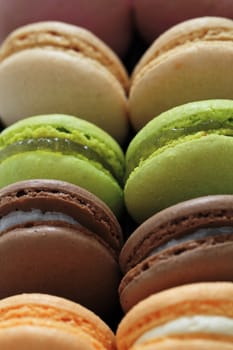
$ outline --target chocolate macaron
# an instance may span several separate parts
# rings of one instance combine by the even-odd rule
[[[154,215],[137,228],[124,245],[120,255],[120,263],[122,270],[125,275],[121,282],[119,289],[122,308],[127,311],[138,302],[152,294],[172,287],[195,282],[218,281],[233,281],[233,195],[215,195],[202,197],[185,201],[165,209]]]
[[[0,298],[22,293],[46,293],[64,297],[75,301],[89,308],[100,315],[106,316],[112,312],[117,304],[117,288],[119,283],[120,275],[118,264],[118,256],[122,243],[122,232],[117,220],[109,208],[95,196],[82,188],[65,182],[52,180],[32,180],[19,182],[4,188],[0,192]]]

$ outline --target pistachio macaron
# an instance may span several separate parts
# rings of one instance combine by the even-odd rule
[[[51,295],[34,294],[21,294],[0,300],[1,315],[0,320],[0,348],[7,350],[27,350],[32,349],[37,350],[41,349],[48,350],[76,350],[80,349],[87,350],[115,350],[115,338],[113,333],[107,325],[99,317],[89,310],[81,305],[62,298]]]
[[[233,73],[232,69],[233,53],[233,20],[219,17],[200,17],[183,22],[168,30],[155,40],[139,61],[134,70],[132,76],[129,99],[130,120],[135,130],[139,130],[150,120],[161,113],[169,109],[182,104],[194,101],[210,99],[233,99]]]
[[[145,126],[134,138],[129,145],[126,154],[126,179],[124,191],[126,205],[129,213],[136,222],[140,223],[162,209],[182,201],[206,195],[221,194],[233,194],[232,174],[233,170],[233,118],[233,100],[209,100],[190,103],[173,108],[156,117]]]
[[[128,106],[127,102],[128,76],[123,65],[115,54],[108,46],[92,33],[83,28],[64,23],[54,21],[34,23],[20,28],[11,33],[2,44],[0,50],[0,114],[3,124],[7,126],[20,119],[34,115],[57,113],[74,115],[94,123],[105,130],[120,142],[124,143],[128,132]]]
[[[118,217],[122,211],[123,207],[123,192],[121,187],[124,174],[124,155],[122,150],[118,143],[107,133],[95,125],[82,119],[76,117],[64,115],[44,115],[24,119],[19,121],[5,129],[0,135],[0,186],[1,188],[12,183],[23,180],[36,179],[55,179],[69,182],[80,186],[88,190],[104,201],[113,211]]]

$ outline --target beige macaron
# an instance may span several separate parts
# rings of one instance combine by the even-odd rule
[[[232,68],[233,56],[233,21],[229,19],[218,17],[203,17],[185,21],[168,30],[157,39],[144,54],[136,66],[132,75],[131,85],[129,99],[129,104],[130,116],[133,127],[137,130],[141,129],[147,122],[161,113],[173,107],[189,102],[194,101],[220,98],[233,99],[233,72]]]
[[[115,350],[115,338],[113,333],[107,325],[97,316],[94,313],[80,305],[65,299],[43,294],[22,294],[0,300],[0,348],[6,350],[81,350]]]
[[[145,350],[158,349],[211,349],[214,342],[216,348],[227,350],[233,348],[233,283],[229,282],[210,282],[208,283],[201,283],[191,284],[170,289],[151,296],[140,302],[128,312],[119,325],[116,336],[118,350],[139,349],[147,349]]]
[[[3,124],[7,126],[15,122],[19,119],[38,114],[61,113],[73,115],[87,120],[96,124],[109,133],[121,143],[126,139],[128,131],[128,108],[127,104],[128,76],[123,64],[111,49],[93,34],[86,29],[59,22],[41,22],[24,26],[11,33],[3,43],[0,49],[0,114]]]

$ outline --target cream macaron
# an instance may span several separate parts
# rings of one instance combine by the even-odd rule
[[[233,21],[229,19],[218,17],[202,17],[194,19],[188,20],[179,24],[168,30],[157,39],[144,54],[136,66],[132,75],[131,85],[129,99],[130,118],[135,130],[139,130],[148,122],[159,114],[176,106],[184,104],[188,102],[211,99],[233,99],[233,72],[232,68],[233,56]]]
[[[128,75],[122,63],[111,49],[102,41],[92,33],[83,28],[60,22],[40,22],[21,27],[10,34],[3,43],[0,49],[0,114],[3,124],[7,126],[20,119],[34,115],[60,113],[73,115],[87,120],[94,123],[106,131],[121,143],[125,141],[128,131],[128,107],[127,103]]]

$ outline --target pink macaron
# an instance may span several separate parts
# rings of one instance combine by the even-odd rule
[[[4,39],[8,33],[20,26],[34,22],[50,20],[62,21],[84,27],[94,33],[109,45],[118,55],[123,55],[127,50],[130,41],[131,27],[131,6],[129,0],[97,0],[93,1],[79,0],[47,0],[42,3],[35,0],[0,0],[0,42]]]
[[[172,26],[187,19],[204,16],[219,16],[233,19],[233,0],[227,0],[186,0],[131,0],[133,7],[133,11],[136,24],[141,35],[149,44],[160,34]]]

